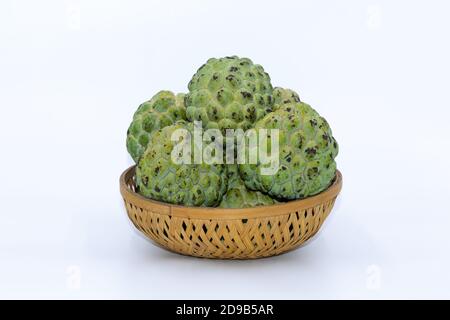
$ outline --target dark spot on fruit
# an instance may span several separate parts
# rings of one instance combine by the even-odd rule
[[[215,73],[212,78],[214,80],[218,80],[218,77]]]
[[[264,100],[263,97],[260,97],[258,102],[261,106],[262,105],[264,104]]]
[[[239,70],[239,68],[234,66],[230,67],[229,71],[231,72],[235,72]]]
[[[286,110],[289,112],[292,110],[289,106]]]
[[[293,153],[289,151],[289,152],[285,157],[285,159],[289,158],[289,162],[290,161],[292,154]]]
[[[201,190],[198,189],[197,192],[197,194],[201,195],[199,194],[201,194]]]
[[[315,119],[311,119],[310,122],[311,126],[315,127],[316,125],[317,127],[317,120]]]
[[[304,151],[309,155],[313,155],[312,156],[316,155],[317,151],[316,148],[312,147],[313,148],[308,148]]]
[[[241,91],[241,96],[242,94],[243,98],[252,98],[252,94],[248,92],[244,91]]]
[[[156,192],[160,192],[161,191],[159,187],[157,186],[155,186],[155,190]]]
[[[318,173],[318,169],[317,167],[313,167],[313,168],[308,169],[307,174],[309,179],[311,179],[315,177],[315,175],[316,177]]]
[[[147,187],[148,186],[148,182],[149,178],[147,176],[143,176],[142,179],[142,183],[145,184],[143,185]]]

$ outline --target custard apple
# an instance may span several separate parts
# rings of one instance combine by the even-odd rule
[[[271,205],[278,202],[269,196],[262,193],[258,191],[253,191],[246,188],[239,174],[237,165],[228,165],[228,186],[226,194],[224,195],[219,207],[226,208],[245,208],[258,206]]]
[[[293,90],[279,87],[275,87],[273,91],[273,95],[274,103],[273,110],[275,110],[279,109],[282,105],[290,103],[299,102],[301,102],[300,99],[299,95],[294,91]]]
[[[189,91],[185,99],[187,119],[191,121],[202,121],[205,128],[219,128],[225,133],[225,129],[235,129],[239,128],[245,130],[251,128],[256,121],[272,110],[273,103],[272,88],[269,75],[265,72],[262,66],[254,64],[250,59],[233,56],[218,59],[212,58],[199,68],[189,83],[188,87]]]
[[[172,124],[178,120],[186,120],[186,116],[184,102],[184,94],[175,94],[169,91],[160,91],[148,101],[141,104],[138,108],[133,117],[133,121],[129,127],[127,134],[127,141],[126,143],[128,151],[136,163],[145,151],[151,135],[154,131]]]
[[[206,147],[201,151],[192,138],[194,124],[183,121],[177,121],[176,123],[158,130],[151,135],[147,149],[139,161],[136,170],[136,183],[139,193],[146,197],[160,201],[189,206],[218,206],[227,187],[226,167],[222,164],[195,164],[192,158],[196,152],[203,152]],[[183,156],[183,152],[173,151],[175,147],[180,145],[180,141],[190,148],[186,153],[192,164],[178,161]],[[173,133],[179,129],[183,129],[191,136],[181,136],[180,140],[172,141]],[[172,156],[174,152],[175,160]]]
[[[256,123],[255,129],[279,129],[279,168],[275,175],[261,175],[262,164],[243,164],[239,165],[241,176],[248,188],[266,193],[273,197],[288,200],[302,198],[317,194],[327,188],[335,178],[336,167],[335,158],[338,153],[338,145],[326,120],[306,103],[299,102],[284,104],[277,110],[267,115]]]

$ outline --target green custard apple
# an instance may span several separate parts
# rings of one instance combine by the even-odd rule
[[[261,163],[253,164],[243,164],[239,165],[240,174],[248,188],[266,193],[273,197],[288,200],[304,198],[319,193],[327,188],[334,179],[336,171],[335,157],[338,153],[338,145],[326,120],[307,104],[300,102],[284,104],[277,110],[267,115],[256,123],[255,129],[279,129],[279,164],[278,171],[272,175],[263,175],[261,170],[263,166]]]
[[[139,161],[136,170],[136,184],[139,193],[146,197],[156,200],[179,205],[213,207],[219,204],[227,188],[227,181],[226,166],[222,164],[207,164],[203,162],[199,164],[194,163],[194,153],[203,152],[206,147],[199,148],[194,142],[193,138],[189,139],[188,136],[179,136],[174,139],[173,133],[184,132],[193,136],[194,124],[179,120],[175,124],[165,127],[154,132],[150,137],[147,149]],[[189,149],[184,153],[178,148],[181,140]],[[187,154],[191,162],[181,162],[182,154]]]
[[[270,78],[261,65],[254,64],[250,59],[232,56],[218,59],[212,58],[199,68],[189,83],[188,87],[189,91],[185,99],[187,119],[191,121],[202,121],[204,128],[217,128],[225,132],[226,129],[241,129],[246,130],[252,127],[255,122],[271,111],[273,106],[272,87]]]
[[[144,152],[150,139],[150,135],[155,131],[170,125],[179,120],[186,120],[186,112],[184,104],[184,94],[175,94],[169,91],[160,91],[148,101],[141,104],[138,108],[133,117],[133,121],[129,127],[127,134],[127,139],[126,143],[128,151],[136,164]]]
[[[277,201],[271,198],[271,197],[260,192],[247,189],[239,174],[237,165],[228,165],[228,186],[226,194],[224,195],[219,207],[226,208],[244,208],[260,206],[271,205],[277,203]]]
[[[279,87],[275,87],[273,91],[274,104],[273,109],[274,110],[275,110],[279,109],[282,105],[290,103],[301,102],[300,99],[299,95],[294,91],[293,90]]]

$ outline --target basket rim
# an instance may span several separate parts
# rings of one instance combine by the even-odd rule
[[[283,215],[287,213],[311,208],[336,198],[342,189],[343,179],[340,171],[336,169],[336,176],[333,183],[327,189],[316,195],[302,199],[289,201],[284,203],[279,203],[267,206],[262,206],[247,208],[229,208],[207,207],[191,207],[165,203],[147,198],[135,192],[128,187],[126,182],[135,175],[135,164],[124,171],[120,177],[120,191],[122,196],[125,201],[144,209],[171,216],[212,220],[243,219],[269,217]]]

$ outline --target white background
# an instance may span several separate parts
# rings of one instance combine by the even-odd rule
[[[0,298],[242,298],[251,299],[358,298],[450,298],[450,177],[449,162],[450,26],[448,1],[197,1],[45,1],[1,0],[0,5],[0,267]],[[214,261],[180,256],[166,252],[152,245],[135,231],[127,217],[119,191],[119,174],[132,163],[125,148],[126,129],[137,106],[162,88],[184,93],[193,73],[208,58],[234,54],[249,57],[269,71],[274,85],[290,87],[327,118],[340,145],[338,165],[344,176],[344,188],[330,217],[317,237],[299,250],[278,257],[254,261]]]

